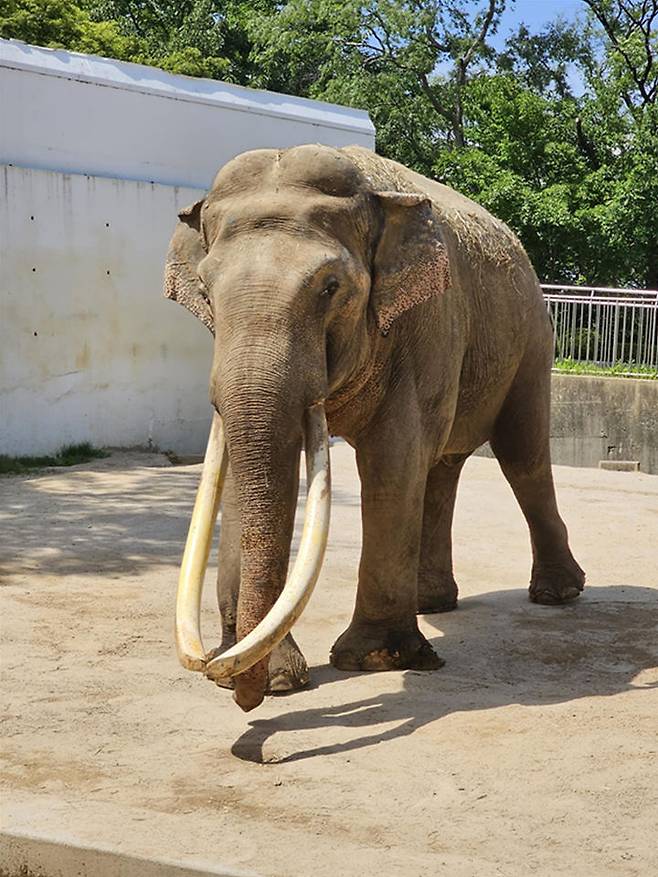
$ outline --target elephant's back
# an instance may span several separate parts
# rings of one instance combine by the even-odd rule
[[[429,179],[397,162],[381,156],[361,146],[348,146],[343,149],[376,189],[387,191],[416,192],[429,196],[443,225],[451,231],[460,247],[481,262],[489,263],[493,267],[509,267],[513,264],[531,269],[530,261],[521,243],[512,230],[483,207],[450,187]]]
[[[494,217],[484,208],[452,188],[424,176],[393,160],[385,158],[364,147],[358,146],[343,147],[342,152],[347,154],[357,166],[375,189],[385,191],[415,192],[428,195],[439,211],[444,211],[448,214],[455,212],[475,217],[484,224],[491,222],[493,228],[500,226],[508,234],[514,236],[508,227]]]
[[[470,264],[477,263],[491,276],[502,273],[509,277],[520,274],[518,279],[532,297],[536,297],[539,292],[539,285],[525,250],[516,236],[506,224],[491,214],[483,207],[450,187],[419,174],[394,161],[382,157],[363,147],[354,146],[343,149],[376,189],[415,192],[427,195],[432,201],[436,213],[453,241],[455,248],[452,259],[466,259]]]

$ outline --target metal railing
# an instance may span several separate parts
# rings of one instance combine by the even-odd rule
[[[628,372],[632,373],[634,367],[658,369],[658,290],[640,290],[542,284],[545,302],[553,323],[555,358],[591,363],[607,367],[621,363],[628,364]]]

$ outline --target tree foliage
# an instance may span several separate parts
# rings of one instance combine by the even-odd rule
[[[402,2],[398,0],[373,0],[365,4],[356,0],[338,3],[327,0],[291,0],[281,9],[261,18],[252,32],[259,75],[257,81],[264,86],[365,108],[369,111],[378,130],[378,147],[385,154],[393,154],[425,173],[431,169],[436,151],[446,144],[464,145],[463,93],[470,76],[493,58],[486,39],[496,31],[506,0],[445,0],[433,2]]]
[[[377,151],[454,186],[490,209],[518,231],[542,280],[658,287],[658,0],[581,0],[581,16],[575,24],[557,18],[537,34],[521,23],[501,48],[499,32],[503,13],[515,0],[288,0],[38,0],[6,0],[0,18],[0,34],[47,46],[62,47],[160,66],[173,72],[217,78],[367,109],[377,128]]]
[[[122,34],[137,40],[142,48],[138,61],[159,66],[174,73],[222,79],[245,85],[255,71],[250,56],[252,46],[249,31],[255,20],[271,12],[275,6],[273,0],[178,0],[87,0],[88,7],[96,20],[108,19],[116,22]]]
[[[0,15],[0,37],[19,39],[29,43],[54,48],[61,48],[106,56],[129,61],[140,49],[138,42],[122,36],[116,21],[93,21],[88,10],[73,0],[5,0]]]

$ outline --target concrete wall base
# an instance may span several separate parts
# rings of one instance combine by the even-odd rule
[[[576,375],[554,374],[552,380],[551,452],[553,464],[597,468],[601,462],[631,461],[638,464],[635,469],[650,474],[658,474],[658,381],[638,379]],[[493,456],[487,443],[475,453],[480,456]]]
[[[29,834],[2,832],[0,836],[0,877],[91,877],[250,877],[257,877],[251,873],[208,865],[195,866],[162,860],[148,859],[113,850],[79,846],[65,838],[50,839]]]

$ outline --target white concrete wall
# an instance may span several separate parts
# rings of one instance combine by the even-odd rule
[[[10,167],[5,167],[0,178],[0,226],[10,259],[3,258],[0,279],[2,294],[2,343],[0,347],[0,449],[9,454],[33,454],[49,452],[63,444],[89,440],[96,445],[156,445],[164,449],[198,451],[204,443],[209,417],[207,384],[212,338],[207,329],[182,307],[161,297],[162,267],[176,210],[203,194],[199,190]]]
[[[257,147],[284,147],[312,141],[337,146],[355,143],[374,148],[374,129],[366,113],[334,105],[231,85],[226,83],[169,74],[156,68],[29,46],[20,42],[0,40],[0,156],[3,162],[30,167],[207,188],[218,168],[237,154]]]
[[[99,446],[154,445],[184,453],[200,452],[205,442],[210,414],[207,385],[212,339],[208,331],[181,307],[162,298],[162,272],[166,248],[180,207],[201,197],[218,167],[244,149],[311,142],[374,145],[373,127],[363,112],[201,80],[174,76],[149,68],[0,41],[0,454],[49,453],[64,444],[88,440]]]

